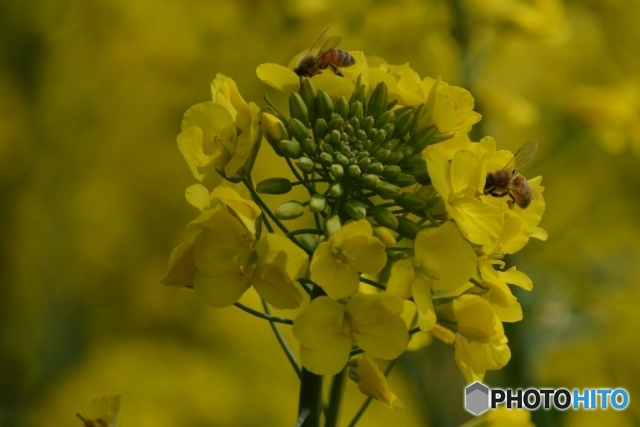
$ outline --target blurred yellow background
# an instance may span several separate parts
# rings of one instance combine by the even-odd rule
[[[297,379],[265,323],[232,307],[220,311],[204,305],[188,290],[162,287],[169,251],[186,237],[185,225],[197,212],[183,200],[184,189],[195,182],[175,144],[183,112],[191,105],[211,99],[209,84],[218,72],[233,78],[246,99],[263,105],[262,94],[285,106],[286,98],[257,79],[254,69],[263,62],[287,63],[293,55],[308,47],[327,26],[344,37],[342,48],[382,57],[394,65],[409,62],[416,71],[471,90],[483,119],[472,131],[472,137],[495,136],[499,147],[514,150],[531,138],[541,142],[536,159],[523,172],[528,178],[543,174],[547,207],[541,226],[549,231],[548,242],[534,241],[506,262],[530,274],[536,286],[531,293],[516,292],[525,310],[524,321],[506,328],[513,355],[509,365],[485,378],[489,385],[515,387],[627,387],[632,399],[627,411],[535,412],[532,419],[539,426],[640,426],[640,335],[640,202],[640,2],[633,0],[462,0],[440,1],[200,0],[181,2],[162,0],[6,0],[0,3],[0,252],[0,426],[80,426],[75,414],[92,398],[122,392],[121,426],[293,426],[297,411]],[[404,357],[390,378],[406,408],[395,412],[375,401],[359,423],[363,426],[404,425],[456,426],[471,418],[462,408],[463,377],[454,364],[452,347],[437,343]],[[351,382],[341,416],[345,426],[363,399]],[[278,163],[258,166],[259,179],[283,166]],[[266,143],[260,158],[269,158]]]

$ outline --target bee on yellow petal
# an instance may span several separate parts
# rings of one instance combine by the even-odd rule
[[[87,404],[81,413],[75,414],[82,420],[84,427],[117,427],[116,417],[119,411],[121,395],[118,395],[111,396],[106,396],[99,398],[93,400]]]
[[[326,38],[324,37],[329,29],[328,27],[320,36],[305,55],[301,57],[294,71],[299,77],[311,77],[319,73],[324,69],[330,67],[336,75],[342,76],[339,68],[348,67],[356,63],[352,55],[342,50],[336,48],[342,40],[342,36],[336,35]],[[323,43],[319,49],[315,47]]]

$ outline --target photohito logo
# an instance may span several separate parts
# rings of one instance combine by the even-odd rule
[[[532,388],[528,389],[510,389],[490,388],[478,381],[465,387],[465,410],[477,416],[490,409],[494,409],[503,404],[509,409],[514,408],[525,408],[531,411],[541,408],[547,410],[554,408],[559,410],[600,409],[607,409],[611,407],[616,410],[623,410],[627,408],[630,399],[627,391],[621,388],[576,389],[570,390],[562,388],[556,389],[547,388],[539,389]]]

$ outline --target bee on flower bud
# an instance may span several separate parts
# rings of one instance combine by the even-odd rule
[[[355,59],[347,52],[336,48],[342,40],[341,36],[335,35],[325,39],[325,35],[329,29],[328,27],[318,38],[306,54],[300,58],[294,71],[299,77],[311,77],[318,74],[324,69],[331,68],[336,75],[342,76],[339,68],[349,67],[355,64]],[[324,42],[320,48],[315,47]]]
[[[524,144],[516,153],[513,157],[503,168],[488,173],[484,188],[484,194],[496,197],[503,197],[507,195],[512,199],[507,202],[512,209],[514,203],[523,209],[530,205],[532,198],[532,192],[527,179],[516,171],[531,161],[537,149],[538,143],[532,140]]]

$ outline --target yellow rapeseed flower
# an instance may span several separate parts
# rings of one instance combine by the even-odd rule
[[[395,263],[392,269],[387,289],[388,293],[405,298],[413,297],[418,307],[420,328],[425,331],[431,330],[436,325],[436,317],[431,297],[431,289],[446,292],[452,291],[463,285],[471,278],[475,271],[477,263],[476,255],[472,247],[462,236],[454,224],[449,221],[439,227],[423,230],[415,238],[414,259],[402,260]]]
[[[292,332],[300,344],[300,358],[303,366],[313,373],[324,375],[336,374],[342,370],[347,362],[352,345],[357,345],[374,357],[389,360],[396,358],[405,351],[408,341],[407,325],[401,316],[404,305],[401,298],[384,293],[372,294],[355,293],[347,302],[336,301],[326,296],[322,296],[312,300],[310,304],[295,320]]]
[[[425,149],[427,166],[433,185],[444,200],[446,209],[449,215],[453,219],[465,238],[474,243],[481,245],[494,245],[500,235],[504,222],[504,213],[494,205],[485,202],[483,198],[479,197],[483,192],[487,171],[486,159],[487,153],[483,147],[478,147],[476,152],[466,149],[461,149],[455,152],[450,162],[439,150],[436,144]]]
[[[500,341],[491,341],[484,343],[471,340],[463,336],[459,336],[455,344],[455,361],[469,383],[476,381],[482,381],[487,370],[498,370],[505,366],[511,357],[511,353],[507,344],[508,340],[503,334]]]
[[[471,94],[465,89],[455,86],[451,86],[444,82],[438,77],[437,79],[425,78],[422,83],[423,88],[429,87],[426,105],[427,105],[427,113],[422,119],[420,123],[420,129],[430,125],[435,125],[441,133],[454,132],[459,135],[468,133],[472,125],[480,121],[481,115],[473,110],[474,106],[474,100]]]
[[[182,131],[177,139],[179,148],[196,179],[206,182],[209,187],[216,187],[224,177],[231,178],[236,175],[248,160],[259,137],[259,108],[254,102],[246,103],[240,94],[234,81],[219,73],[212,83],[213,100],[195,105],[189,108],[184,116],[181,127]]]
[[[319,244],[313,255],[310,268],[310,279],[324,289],[328,296],[334,299],[346,298],[356,292],[360,282],[359,273],[376,274],[384,268],[387,258],[384,245],[378,238],[373,236],[372,226],[365,220],[359,220],[347,224],[334,233],[328,240]]]

